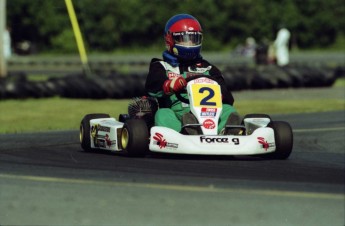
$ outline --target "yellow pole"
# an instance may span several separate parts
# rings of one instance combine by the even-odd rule
[[[86,52],[84,45],[82,36],[78,22],[73,5],[72,0],[65,0],[66,5],[71,22],[73,30],[76,40],[79,53],[83,67],[84,71],[85,72],[87,76],[91,76],[91,72],[90,68],[88,64],[88,60]]]

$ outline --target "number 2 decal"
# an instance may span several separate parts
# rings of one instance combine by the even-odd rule
[[[221,97],[221,91],[219,86],[218,85],[208,84],[194,84],[191,86],[191,97],[193,106],[198,107],[203,107],[201,106],[210,107],[220,107],[222,106]]]
[[[204,93],[205,91],[208,92],[207,96],[202,99],[201,98],[200,104],[203,105],[212,106],[216,106],[216,102],[210,101],[209,100],[213,98],[215,94],[214,90],[208,87],[202,87],[199,89],[199,93]]]

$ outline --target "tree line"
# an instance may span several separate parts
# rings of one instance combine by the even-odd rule
[[[74,0],[73,2],[86,46],[92,52],[109,52],[121,49],[164,49],[163,32],[166,21],[172,16],[179,13],[189,13],[196,17],[202,25],[204,32],[204,40],[203,49],[216,51],[233,48],[248,37],[252,37],[258,42],[273,41],[279,28],[283,26],[289,29],[292,35],[291,40],[292,44],[302,49],[327,47],[333,45],[336,41],[345,37],[345,5],[343,0],[168,0],[149,0],[145,1],[135,0]],[[37,0],[33,1],[21,0],[7,0],[7,23],[11,33],[12,42],[15,47],[24,41],[31,43],[38,52],[47,51],[59,53],[75,53],[77,49],[71,25],[64,0]]]

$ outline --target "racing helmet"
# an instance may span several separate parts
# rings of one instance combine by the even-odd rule
[[[200,24],[197,19],[192,16],[188,14],[178,14],[169,19],[167,23],[166,23],[164,35],[166,47],[168,51],[177,57],[181,59],[188,60],[192,60],[199,56],[201,51],[202,43],[202,29]]]

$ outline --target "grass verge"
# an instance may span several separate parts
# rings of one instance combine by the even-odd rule
[[[33,132],[55,130],[78,130],[80,122],[84,115],[91,113],[108,113],[113,117],[117,118],[119,114],[127,112],[127,106],[130,100],[111,100],[113,99],[99,100],[71,99],[57,98],[16,100],[4,100],[0,101],[0,133],[12,133]],[[345,103],[345,99],[322,99],[302,100],[288,100],[284,101],[278,100],[263,100],[258,102],[257,100],[247,100],[236,103],[236,107],[241,115],[252,113],[279,114],[315,112],[324,111],[326,108],[328,111],[335,110],[344,110]],[[320,105],[321,100],[324,104]]]

